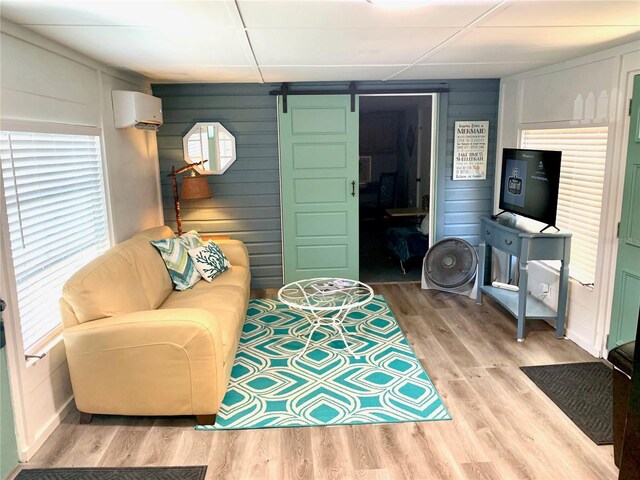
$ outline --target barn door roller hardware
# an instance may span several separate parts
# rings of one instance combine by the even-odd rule
[[[400,94],[405,95],[435,93],[445,93],[450,91],[446,84],[442,83],[432,87],[424,88],[358,88],[355,81],[351,81],[347,89],[323,89],[319,90],[309,89],[291,90],[288,83],[282,83],[280,89],[269,91],[270,95],[278,95],[282,96],[282,101],[283,113],[288,113],[288,108],[287,97],[293,95],[350,95],[351,99],[351,111],[355,113],[356,107],[356,95],[389,95]]]

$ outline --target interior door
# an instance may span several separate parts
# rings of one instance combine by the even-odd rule
[[[287,113],[283,112],[281,96],[278,101],[284,274],[285,283],[305,278],[320,277],[334,277],[358,279],[359,270],[358,249],[358,185],[359,181],[358,144],[358,102],[354,112],[351,111],[351,98],[347,95],[297,95],[287,97]]]
[[[624,186],[622,212],[621,217],[611,323],[608,346],[609,350],[617,346],[635,339],[637,318],[640,305],[640,75],[635,75],[634,80],[633,95]]]
[[[5,478],[18,463],[18,450],[9,383],[8,371],[5,354],[5,347],[4,328],[2,324],[2,313],[4,306],[0,297],[0,478]],[[0,278],[0,296],[2,291]],[[2,262],[0,257],[0,267]]]

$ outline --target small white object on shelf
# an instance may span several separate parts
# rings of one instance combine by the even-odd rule
[[[492,281],[492,286],[503,289],[513,291],[519,291],[519,287],[515,285],[500,282],[494,281],[493,283]]]

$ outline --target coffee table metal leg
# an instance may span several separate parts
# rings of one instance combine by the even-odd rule
[[[302,357],[306,352],[308,348],[313,335],[317,329],[321,326],[321,323],[320,323],[316,321],[315,322],[310,319],[311,325],[310,331],[309,331],[305,345],[301,352],[300,352],[293,357],[294,359],[298,359]]]
[[[346,348],[355,359],[359,359],[360,357],[353,351],[351,347],[348,343],[343,333],[343,328],[341,323],[340,325],[336,327],[346,347]]]
[[[329,318],[319,315],[315,312],[311,312],[311,315],[305,314],[310,324],[310,328],[306,342],[301,352],[300,352],[293,357],[295,359],[299,359],[306,353],[314,333],[322,325],[329,326],[335,328],[338,332],[346,348],[352,356],[356,359],[360,358],[353,350],[349,344],[344,334],[348,333],[343,324],[351,309],[346,309],[335,314],[333,317]]]

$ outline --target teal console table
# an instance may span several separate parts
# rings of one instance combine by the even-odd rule
[[[482,304],[483,294],[489,295],[517,318],[517,341],[524,341],[525,325],[526,319],[534,319],[556,320],[556,338],[563,338],[565,333],[565,321],[568,292],[569,266],[571,233],[535,233],[520,228],[511,221],[499,218],[495,220],[488,217],[481,217],[478,275],[477,304]],[[535,297],[528,293],[528,263],[534,260],[561,260],[561,265],[557,309],[554,310]],[[495,248],[519,259],[519,274],[518,291],[512,291],[492,286],[490,281],[486,284],[486,279],[491,277],[491,248]]]

